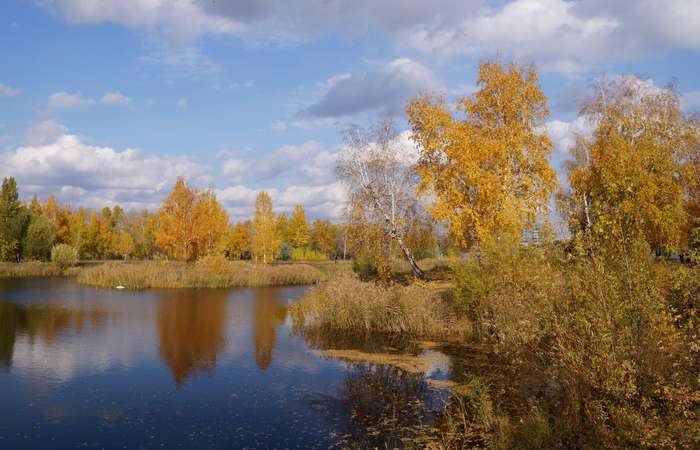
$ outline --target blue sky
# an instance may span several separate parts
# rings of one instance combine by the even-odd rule
[[[54,193],[64,202],[95,207],[119,203],[129,208],[156,207],[179,174],[198,186],[213,185],[234,219],[249,216],[257,190],[270,189],[278,209],[290,209],[296,203],[304,204],[312,217],[340,218],[344,193],[333,174],[333,159],[340,146],[340,129],[350,123],[364,124],[388,110],[398,112],[400,127],[406,128],[401,112],[405,100],[420,92],[441,92],[451,100],[473,91],[478,60],[494,56],[537,64],[552,113],[548,129],[555,143],[553,165],[566,158],[566,145],[581,124],[576,121],[576,106],[592,79],[605,75],[634,75],[659,85],[675,80],[687,111],[700,109],[700,0],[637,1],[565,0],[438,0],[434,1],[302,0],[296,2],[263,0],[4,0],[0,10],[0,176],[16,175],[24,197]]]

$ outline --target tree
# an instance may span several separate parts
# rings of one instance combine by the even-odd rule
[[[332,258],[336,254],[337,238],[337,231],[335,226],[328,220],[315,219],[310,230],[311,240],[312,249]]]
[[[118,254],[125,260],[129,258],[134,252],[135,248],[134,241],[131,235],[126,231],[121,231],[118,236],[115,243],[114,253]]]
[[[32,220],[27,230],[26,237],[24,238],[23,253],[24,257],[28,259],[43,260],[49,260],[54,241],[54,229],[50,220],[44,216],[38,216]]]
[[[197,249],[198,255],[206,255],[212,253],[215,249],[217,243],[228,227],[228,214],[218,201],[212,188],[209,189],[199,192],[196,197],[196,201],[194,213],[195,219],[195,231],[197,235]]]
[[[412,138],[418,146],[420,154],[417,170],[421,177],[419,191],[433,196],[435,200],[429,211],[436,220],[447,222],[451,232],[461,245],[467,247],[497,241],[518,245],[524,228],[535,226],[537,219],[546,213],[548,200],[556,185],[556,175],[548,162],[553,147],[543,127],[548,111],[546,105],[547,99],[538,84],[537,72],[533,66],[519,67],[512,63],[505,65],[495,61],[484,61],[479,64],[478,90],[474,95],[461,98],[457,104],[457,110],[466,116],[461,120],[454,118],[444,99],[425,96],[410,101],[407,107],[408,120],[412,130]]]
[[[566,164],[570,190],[561,197],[568,217],[572,234],[585,244],[589,252],[606,251],[608,255],[625,254],[633,247],[645,254],[650,250],[660,251],[678,249],[684,239],[682,230],[689,221],[685,207],[683,177],[684,173],[683,156],[688,150],[698,145],[697,123],[682,112],[678,96],[671,87],[662,89],[651,87],[634,77],[618,77],[597,80],[593,86],[594,96],[583,104],[580,114],[596,126],[591,137],[579,136],[572,152],[574,159]]]
[[[300,205],[296,205],[289,221],[289,231],[290,239],[289,243],[295,248],[299,249],[308,247],[310,242],[309,227],[307,220],[306,220],[304,208]]]
[[[249,222],[241,222],[229,227],[223,236],[222,235],[221,248],[222,252],[230,259],[242,259],[250,251],[249,226],[250,226]]]
[[[291,239],[289,221],[285,213],[283,212],[279,214],[277,222],[277,228],[278,234],[281,240],[281,244],[283,245],[285,244],[290,245]]]
[[[281,240],[277,232],[277,224],[273,209],[271,198],[267,192],[261,191],[256,198],[255,213],[252,226],[251,251],[256,261],[262,260],[263,263],[273,260],[278,251]]]
[[[0,193],[0,259],[7,260],[18,261],[21,254],[21,245],[23,237],[30,220],[30,211],[19,202],[19,196],[16,182],[14,177],[9,178],[3,178],[2,187]]]
[[[161,207],[158,216],[158,227],[156,233],[156,244],[160,246],[175,259],[194,260],[214,250],[216,244],[225,230],[228,222],[228,217],[224,209],[218,202],[212,189],[201,191],[188,187],[183,178],[178,178],[173,190],[168,196]]]
[[[349,191],[353,207],[363,211],[367,220],[382,224],[384,241],[392,241],[396,243],[411,266],[416,277],[423,278],[425,275],[416,262],[410,249],[405,242],[405,234],[418,210],[416,190],[418,180],[412,163],[407,157],[407,149],[401,145],[391,117],[387,116],[368,131],[354,125],[348,128],[345,133],[345,147],[339,156],[336,169],[339,177]],[[390,246],[389,242],[385,242],[385,247]]]

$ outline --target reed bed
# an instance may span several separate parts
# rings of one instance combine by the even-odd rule
[[[62,271],[52,263],[36,261],[31,261],[29,262],[12,263],[8,262],[0,262],[0,278],[13,278],[36,277],[42,277],[59,276],[63,275]],[[75,274],[69,270],[67,274]]]
[[[387,286],[370,282],[363,282],[352,276],[344,275],[330,280],[306,293],[298,303],[291,305],[291,313],[295,321],[296,326],[308,329],[319,328],[332,330],[373,333],[397,333],[406,334],[416,337],[445,338],[462,334],[467,328],[464,323],[460,323],[450,304],[444,297],[444,292],[428,284],[416,283],[407,286],[394,284]]]
[[[150,261],[136,264],[120,264],[108,263],[81,271],[77,278],[79,284],[97,287],[111,287],[122,286],[129,289],[166,288],[222,288],[284,286],[313,284],[325,279],[324,272],[308,264],[270,265],[258,265],[246,262],[217,262],[213,264],[209,261],[188,264]]]

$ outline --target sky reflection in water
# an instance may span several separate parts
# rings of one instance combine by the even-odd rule
[[[59,279],[31,279],[0,281],[0,448],[69,448],[77,446],[113,448],[164,448],[301,447],[328,447],[347,434],[362,440],[363,430],[385,412],[384,403],[395,410],[406,400],[420,397],[431,411],[438,408],[435,395],[427,390],[421,376],[408,375],[393,368],[344,363],[315,356],[301,336],[292,335],[285,305],[297,299],[305,287],[228,290],[174,290],[127,292],[87,288]],[[392,397],[373,401],[378,392]],[[416,421],[409,411],[405,420]]]

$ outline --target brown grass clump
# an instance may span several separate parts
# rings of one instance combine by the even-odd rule
[[[219,288],[285,286],[313,284],[325,278],[323,272],[312,266],[304,264],[274,265],[257,265],[252,263],[227,261],[223,258],[211,257],[199,261],[195,264],[188,264],[165,262],[146,262],[135,264],[120,264],[110,263],[83,270],[77,278],[77,283],[98,287],[114,287],[121,285],[128,289],[165,288]]]
[[[443,292],[429,285],[415,283],[407,286],[395,285],[386,286],[374,283],[363,282],[352,276],[340,276],[306,293],[299,303],[292,305],[291,310],[296,322],[310,328],[314,327],[365,333],[403,333],[418,337],[433,337],[437,338],[458,335],[465,329],[459,322],[450,305],[443,297]]]

